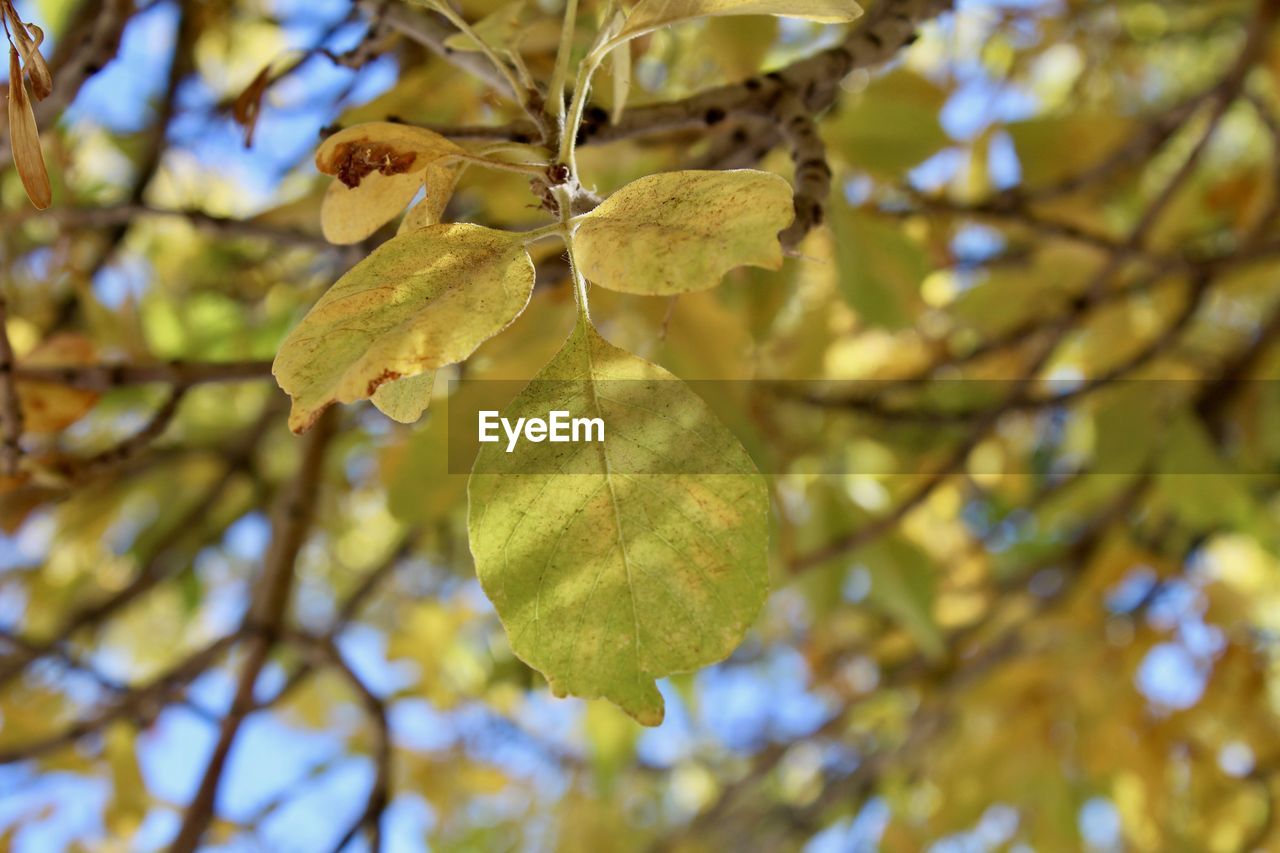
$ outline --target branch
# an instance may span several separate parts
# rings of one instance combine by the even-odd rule
[[[268,406],[261,417],[237,442],[236,446],[226,453],[227,465],[219,479],[159,538],[150,557],[129,584],[98,601],[79,607],[62,621],[49,639],[44,641],[24,640],[20,649],[0,659],[0,686],[20,674],[27,665],[45,655],[50,654],[80,631],[97,626],[188,564],[174,553],[184,539],[208,517],[233,481],[237,473],[244,468],[265,431],[279,416],[274,406]]]
[[[271,377],[271,361],[211,362],[196,362],[173,361],[154,365],[108,364],[50,366],[40,365],[17,365],[12,373],[16,380],[63,385],[77,389],[104,392],[128,385],[163,383],[185,388],[207,383],[243,381],[265,379]]]
[[[7,328],[7,300],[0,291],[0,431],[3,444],[2,453],[3,474],[11,477],[16,475],[22,451],[20,442],[23,430],[23,416],[16,384],[16,369],[15,358]]]
[[[276,509],[273,538],[250,609],[241,625],[239,635],[249,637],[249,643],[231,706],[222,723],[217,743],[204,771],[198,790],[187,810],[178,834],[169,849],[173,853],[190,853],[195,850],[214,816],[217,794],[230,750],[243,723],[254,707],[254,687],[284,627],[288,602],[293,584],[296,558],[305,540],[316,505],[326,449],[335,431],[336,413],[332,409],[323,416],[306,436],[299,469],[291,486],[283,493]]]
[[[340,853],[362,829],[368,830],[370,838],[369,849],[376,852],[381,849],[381,818],[389,802],[392,768],[392,752],[388,709],[385,701],[371,690],[345,660],[334,642],[331,634],[317,636],[291,631],[290,639],[312,653],[311,657],[335,667],[356,693],[375,727],[375,745],[374,754],[375,776],[366,799],[365,807],[333,848],[334,853]]]
[[[843,43],[775,72],[739,83],[710,89],[681,100],[630,109],[617,124],[609,124],[607,114],[591,116],[584,122],[579,144],[603,143],[679,130],[700,129],[717,123],[731,115],[770,118],[778,99],[788,92],[797,96],[809,114],[819,113],[833,105],[840,90],[840,82],[854,69],[876,66],[890,60],[898,51],[914,42],[918,25],[952,7],[951,0],[884,0],[863,16]]]

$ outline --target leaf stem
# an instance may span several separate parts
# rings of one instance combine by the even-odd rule
[[[560,212],[557,230],[566,244],[579,325],[586,327],[592,325],[589,312],[587,283],[579,268],[574,250],[573,237],[575,226],[575,219],[572,215],[573,194],[567,185],[561,185],[554,189]]]
[[[566,132],[565,117],[564,88],[566,82],[576,28],[577,9],[578,5],[577,0],[567,0],[553,75],[549,89],[547,106],[553,108],[552,114],[559,124],[562,138]]]
[[[604,53],[594,50],[580,63],[574,90],[572,103],[561,133],[559,156],[559,161],[568,166],[572,175],[576,178],[577,174],[575,151],[576,139],[585,106],[586,98],[590,88],[591,79],[604,57]]]
[[[564,223],[556,222],[545,226],[527,231],[522,234],[523,241],[525,245],[550,236],[559,236],[564,237],[565,231]]]
[[[441,160],[448,161],[459,161],[492,169],[534,175],[545,175],[546,169],[545,164],[512,163],[464,153],[465,154],[454,154]]]

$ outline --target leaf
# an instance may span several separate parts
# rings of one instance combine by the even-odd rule
[[[801,18],[823,23],[846,23],[862,15],[862,7],[852,0],[641,0],[631,12],[618,38],[631,38],[674,23],[704,17],[739,15],[767,15]]]
[[[582,219],[574,237],[575,251],[584,276],[608,289],[645,295],[666,295],[714,288],[727,270],[746,264],[778,270],[783,259],[777,234],[794,218],[791,185],[775,174],[753,170],[727,171],[680,171],[651,175],[625,185]]]
[[[46,209],[51,203],[51,186],[42,152],[38,130],[32,106],[28,96],[19,63],[17,50],[10,48],[10,70],[8,90],[8,113],[10,144],[15,166],[28,197],[36,209]]]
[[[869,172],[879,177],[897,181],[907,172],[950,144],[950,138],[940,124],[939,115],[949,96],[946,91],[916,72],[901,68],[871,81],[859,98],[823,125],[823,134],[830,151],[855,168]]]
[[[504,412],[504,417],[544,417],[555,408],[579,417],[600,417],[606,425],[604,442],[520,444],[512,454],[497,444],[482,444],[470,480],[469,536],[479,579],[502,619],[515,655],[545,675],[556,696],[607,697],[644,725],[659,725],[665,710],[654,679],[721,661],[738,645],[764,602],[767,587],[768,491],[745,449],[688,387],[660,368],[608,343],[581,322],[558,354]]]
[[[518,234],[497,231],[470,224],[443,224],[416,230],[394,237],[339,279],[284,340],[272,368],[280,385],[293,399],[290,428],[301,433],[334,401],[348,403],[371,396],[384,381],[417,374],[465,359],[482,342],[505,328],[526,306],[534,284],[534,269]]]
[[[864,558],[871,577],[869,601],[899,623],[912,637],[929,660],[939,660],[945,653],[945,638],[933,618],[933,604],[936,582],[936,572],[925,553],[902,538],[893,538],[866,549]]]
[[[96,391],[80,389],[57,383],[21,381],[16,383],[22,410],[24,430],[30,433],[49,434],[60,432],[86,414],[98,401],[100,394]],[[22,366],[73,366],[94,364],[97,360],[97,349],[91,339],[79,333],[60,333],[51,336],[21,359]]]
[[[399,233],[439,223],[452,196],[458,180],[466,164],[451,164],[442,167],[428,169],[425,178],[425,197],[408,211],[398,230]]]
[[[321,213],[322,230],[326,239],[336,244],[351,244],[363,240],[404,210],[426,181],[430,184],[429,170],[454,168],[449,159],[466,152],[461,147],[430,130],[387,122],[370,122],[345,129],[328,138],[316,152],[316,165],[321,172],[338,178],[326,192]]]
[[[375,407],[388,417],[400,423],[411,424],[416,422],[428,408],[434,387],[435,371],[428,372],[393,380],[379,385],[370,399]]]
[[[1008,124],[1007,128],[1016,149],[1024,183],[1030,186],[1052,183],[1086,171],[1093,166],[1106,161],[1120,146],[1132,139],[1139,126],[1137,122],[1122,115],[1107,113],[1079,113],[1070,115],[1042,117]]]
[[[489,47],[503,51],[516,47],[522,33],[523,15],[525,8],[525,0],[515,0],[501,6],[483,18],[471,25],[472,32]],[[476,39],[467,33],[459,32],[451,35],[444,40],[445,47],[457,51],[471,52],[483,50]]]
[[[610,54],[612,77],[612,88],[611,121],[616,124],[623,115],[629,96],[632,77],[632,56],[630,44],[623,44],[613,49]]]
[[[610,103],[610,119],[612,123],[618,123],[625,109],[630,93],[632,73],[632,54],[630,45],[625,39],[620,43],[612,41],[625,25],[627,16],[625,11],[620,9],[609,16],[606,24],[599,30],[593,50],[604,49],[610,61],[612,87]],[[612,9],[616,7],[611,3],[608,8]]]
[[[839,285],[844,296],[865,324],[896,329],[912,324],[919,301],[918,287],[930,271],[930,264],[922,247],[903,232],[901,227],[888,224],[872,215],[837,204],[832,219],[835,252],[839,268]]]
[[[1185,411],[1167,416],[1161,451],[1157,463],[1157,488],[1173,513],[1188,527],[1197,531],[1221,527],[1249,529],[1257,513],[1257,507],[1248,485],[1251,478],[1242,476],[1222,458],[1200,420],[1189,412]]]

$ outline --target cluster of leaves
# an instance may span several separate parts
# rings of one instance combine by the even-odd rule
[[[652,296],[688,293],[714,287],[728,270],[747,264],[778,270],[783,258],[777,235],[793,220],[791,189],[779,176],[754,170],[665,172],[632,181],[589,212],[572,215],[577,169],[573,150],[594,68],[611,53],[626,55],[630,40],[671,24],[712,15],[780,14],[826,21],[850,21],[861,9],[849,2],[653,2],[609,14],[581,64],[568,116],[561,107],[559,159],[546,150],[499,144],[470,151],[430,130],[387,123],[363,123],[334,134],[317,151],[316,167],[335,178],[323,202],[324,236],[336,243],[359,243],[395,217],[422,191],[423,197],[401,221],[398,232],[330,288],[282,343],[272,371],[293,402],[289,426],[303,433],[331,403],[371,399],[385,414],[412,423],[428,408],[438,368],[462,362],[524,312],[534,289],[535,269],[526,247],[545,236],[562,240],[567,248],[579,320],[560,353],[534,378],[583,384],[574,411],[613,424],[605,439],[557,461],[558,473],[539,473],[528,449],[510,461],[492,452],[478,455],[469,492],[471,544],[478,576],[506,624],[515,653],[546,676],[557,694],[611,698],[645,725],[661,724],[664,704],[653,680],[722,660],[738,645],[766,597],[767,489],[744,449],[691,392],[674,405],[663,391],[615,402],[599,387],[613,380],[678,381],[657,366],[607,344],[591,326],[586,281],[620,292]],[[463,168],[470,166],[545,175],[558,221],[523,233],[439,222]],[[518,57],[507,23],[517,13],[508,7],[461,33],[509,76],[508,58]],[[739,475],[672,475],[666,460],[692,443]],[[660,427],[615,418],[621,405],[662,412]],[[621,474],[616,458],[640,447],[654,458]],[[518,398],[511,408],[537,417],[533,399]],[[625,107],[626,85],[615,95],[614,117]],[[574,30],[573,8],[566,13],[567,44]],[[615,65],[615,82],[630,79]]]

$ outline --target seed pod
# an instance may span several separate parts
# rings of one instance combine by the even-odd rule
[[[22,76],[17,50],[11,47],[10,54],[10,74],[8,88],[8,114],[10,134],[10,143],[16,168],[29,198],[35,207],[42,210],[51,204],[51,187],[41,148],[39,135],[33,111]]]
[[[52,75],[44,58],[38,49],[45,38],[42,29],[33,23],[23,23],[12,5],[5,3],[5,13],[12,36],[17,40],[17,47],[20,53],[22,65],[31,83],[33,94],[37,100],[43,100],[51,93],[53,85]]]

